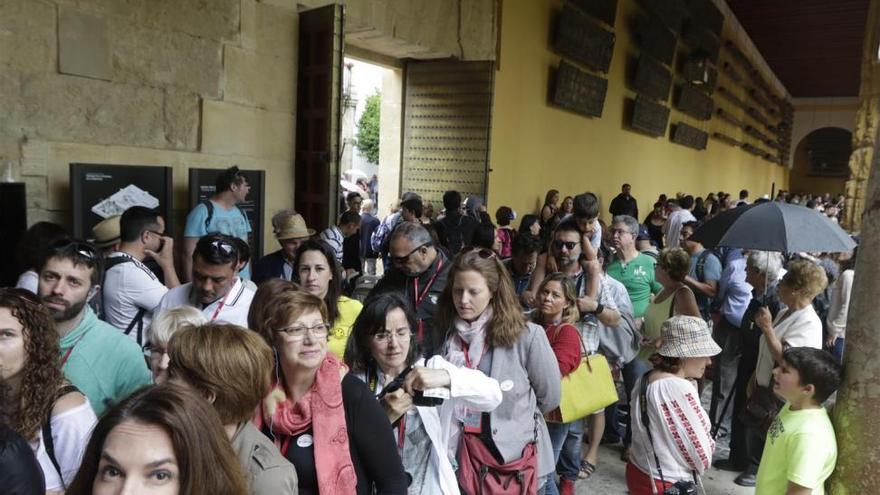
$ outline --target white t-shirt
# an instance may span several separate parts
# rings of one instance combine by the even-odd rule
[[[780,311],[773,323],[773,331],[777,338],[783,343],[783,347],[805,347],[822,348],[822,325],[821,320],[811,304],[802,309],[795,311],[783,321],[779,321],[786,311]],[[773,355],[767,344],[765,336],[761,335],[759,341],[759,352],[756,370],[756,384],[766,387],[770,385],[773,369],[775,365]]]
[[[114,252],[109,255],[108,259],[127,257],[131,261],[119,263],[106,271],[102,291],[104,315],[105,322],[121,330],[128,328],[140,309],[146,310],[143,316],[142,337],[139,341],[137,324],[129,334],[130,339],[142,345],[146,339],[145,333],[153,317],[153,313],[168,290],[166,286],[162,284],[153,272],[141,262],[125,253]]]
[[[16,284],[16,288],[19,288],[27,290],[37,295],[38,289],[39,276],[36,271],[29,270],[22,273],[19,277]]]
[[[42,435],[42,429],[38,433],[38,439],[31,444],[44,475],[47,491],[56,490],[62,490],[71,483],[80,466],[83,454],[97,421],[96,416],[87,399],[85,403],[62,413],[51,417],[51,428],[55,457],[62,471],[60,477],[46,450]]]
[[[204,307],[194,299],[192,283],[183,284],[168,291],[159,304],[158,311],[188,305],[200,309],[210,321],[224,322],[248,328],[247,318],[251,302],[254,296],[255,291],[243,283],[241,279],[237,278],[234,284],[225,297],[219,299]]]

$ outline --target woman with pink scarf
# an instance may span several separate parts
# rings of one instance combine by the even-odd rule
[[[255,328],[273,348],[276,358],[273,389],[259,407],[256,417],[257,426],[274,441],[284,455],[297,469],[300,495],[335,495],[402,494],[407,492],[407,481],[386,415],[365,384],[353,376],[347,376],[347,368],[328,352],[328,324],[326,307],[320,298],[302,291],[282,290],[272,295],[255,319],[259,328]]]

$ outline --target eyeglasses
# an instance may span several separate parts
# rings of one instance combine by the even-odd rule
[[[148,230],[145,231],[153,234],[159,237],[164,237],[167,235],[163,232],[160,232],[148,229]]]
[[[421,249],[430,245],[432,243],[428,242],[420,245],[414,249],[404,256],[400,257],[392,256],[390,258],[392,264],[397,264],[401,265],[407,262],[408,259],[414,254]]]
[[[211,241],[209,245],[212,250],[223,256],[229,257],[230,256],[238,256],[238,249],[235,244],[226,240],[222,238],[218,238],[212,241]]]
[[[145,357],[146,358],[151,361],[159,361],[162,357],[168,353],[167,348],[149,343],[143,345],[142,350]]]
[[[633,235],[631,234],[634,234],[628,230],[624,229],[612,229],[611,232],[613,236],[621,236],[627,234]]]
[[[412,335],[412,331],[408,328],[402,328],[392,332],[386,331],[376,333],[371,336],[378,343],[383,344],[389,342],[393,335],[398,342],[411,340]]]
[[[578,244],[578,242],[557,240],[553,240],[553,245],[557,250],[561,250],[563,247],[569,251],[573,250]]]
[[[479,248],[475,246],[467,246],[461,249],[460,254],[464,254],[469,252],[476,251],[479,257],[484,259],[488,259],[496,257],[496,253],[491,250],[483,248]]]
[[[322,323],[309,327],[302,325],[294,325],[277,330],[278,332],[286,334],[292,341],[299,341],[304,339],[307,333],[316,338],[323,338],[328,335],[329,325],[325,323]]]

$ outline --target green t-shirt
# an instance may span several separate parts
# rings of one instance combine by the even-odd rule
[[[638,318],[642,317],[650,301],[651,295],[659,292],[663,288],[655,279],[654,267],[657,261],[651,257],[640,253],[637,257],[625,264],[618,258],[611,263],[607,270],[607,274],[623,284],[627,290],[633,307],[633,317]]]
[[[786,492],[789,481],[811,489],[814,495],[824,495],[824,482],[831,474],[836,464],[837,454],[835,434],[826,410],[822,408],[791,411],[788,402],[781,410],[769,429],[757,476],[755,495],[778,495]]]
[[[84,316],[79,325],[61,339],[59,343],[62,358],[67,357],[62,369],[65,377],[87,397],[98,418],[110,406],[120,401],[141,387],[151,383],[152,375],[147,367],[141,348],[128,336],[121,331],[98,319],[90,308],[86,307]]]

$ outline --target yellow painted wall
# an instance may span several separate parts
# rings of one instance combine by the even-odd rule
[[[673,194],[681,190],[699,196],[718,189],[733,192],[748,188],[753,198],[771,192],[771,184],[775,181],[777,189],[787,187],[787,169],[710,138],[707,150],[699,151],[670,142],[668,127],[666,137],[655,138],[624,129],[624,100],[636,94],[625,87],[624,74],[629,57],[636,59],[638,50],[629,28],[631,17],[641,10],[635,0],[620,0],[615,29],[616,39],[603,115],[599,118],[589,118],[547,105],[549,69],[558,65],[560,57],[550,50],[551,15],[561,8],[561,1],[533,0],[507,0],[503,5],[501,38],[500,69],[496,74],[494,109],[492,126],[488,201],[491,212],[500,205],[512,206],[520,215],[539,209],[547,189],[558,188],[563,196],[590,190],[600,197],[604,217],[608,217],[607,206],[624,182],[629,182],[640,205],[640,215],[645,216],[660,193]],[[722,130],[740,140],[742,133],[715,119],[706,124],[672,110],[669,123],[683,121],[707,131]],[[729,108],[715,95],[716,104]]]

